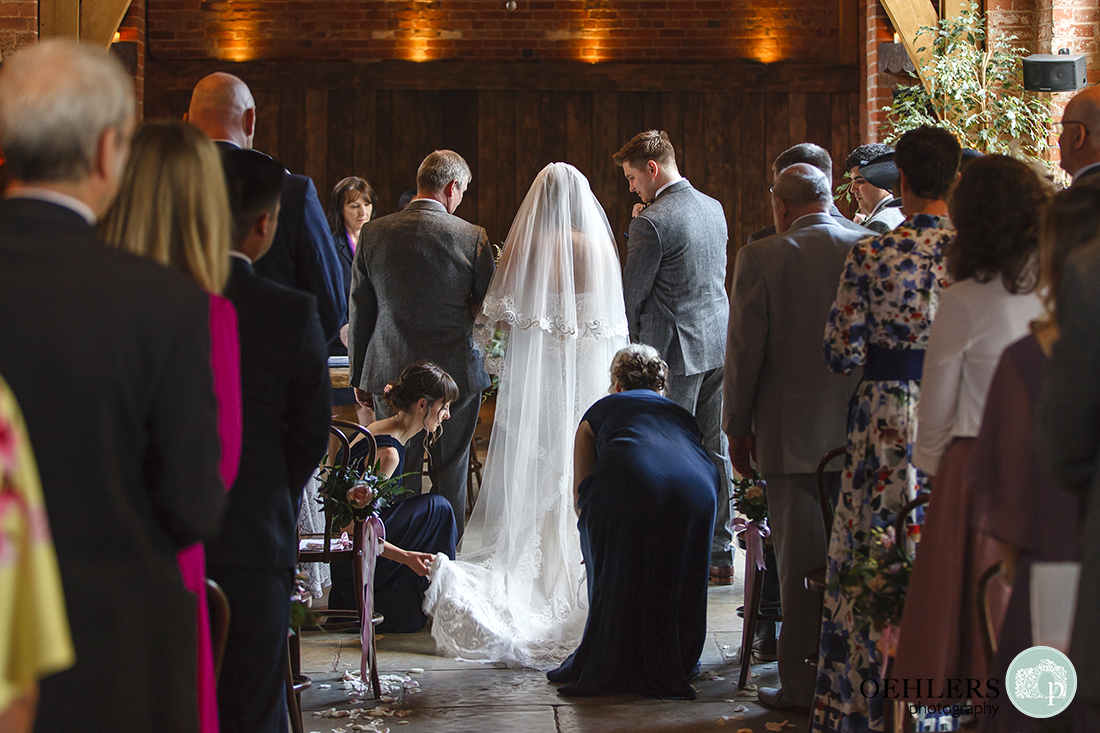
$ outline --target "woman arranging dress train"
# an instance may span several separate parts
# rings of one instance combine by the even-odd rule
[[[501,377],[494,424],[485,467],[485,481],[467,529],[458,563],[440,559],[433,566],[424,608],[433,618],[432,633],[442,654],[550,670],[575,648],[582,635],[586,617],[583,569],[572,499],[572,438],[584,412],[608,390],[608,368],[615,352],[628,342],[619,263],[608,220],[583,175],[569,164],[551,163],[539,173],[519,210],[476,323],[476,338],[486,345],[499,330],[507,344],[503,357],[487,366]]]

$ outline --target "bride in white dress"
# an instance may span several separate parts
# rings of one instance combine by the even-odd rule
[[[506,345],[503,357],[487,360],[487,368],[501,377],[494,422],[480,493],[456,562],[441,555],[433,565],[423,608],[433,617],[432,632],[441,655],[548,670],[554,668],[580,643],[587,616],[587,592],[573,501],[573,439],[581,417],[596,400],[608,392],[611,357],[628,342],[619,260],[608,221],[586,178],[570,164],[552,163],[539,172],[513,223],[474,329],[483,353],[495,330],[503,331]]]

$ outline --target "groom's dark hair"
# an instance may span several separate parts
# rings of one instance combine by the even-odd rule
[[[613,157],[614,164],[620,166],[627,162],[634,168],[640,170],[644,168],[646,163],[651,160],[655,161],[662,166],[676,166],[674,147],[665,131],[650,130],[638,134],[622,147]]]

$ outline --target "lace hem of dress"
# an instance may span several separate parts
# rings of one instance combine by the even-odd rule
[[[505,323],[514,328],[523,329],[538,328],[563,340],[571,338],[608,338],[616,336],[628,336],[628,326],[625,318],[616,323],[600,318],[584,320],[583,315],[587,310],[592,310],[591,303],[594,299],[593,295],[583,294],[575,296],[575,311],[578,317],[570,318],[561,313],[564,309],[548,307],[548,310],[558,310],[556,313],[530,317],[518,310],[513,298],[509,296],[497,299],[490,296],[485,299],[478,321],[486,324]]]

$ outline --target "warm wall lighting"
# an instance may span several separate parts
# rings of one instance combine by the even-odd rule
[[[121,33],[117,32],[116,31],[112,39],[112,43],[117,43],[121,41]]]
[[[431,57],[427,43],[427,39],[423,37],[415,36],[408,40],[406,48],[406,59],[416,62],[424,62],[430,60]]]
[[[751,46],[751,57],[763,63],[768,64],[781,60],[776,41],[769,38],[762,38],[754,41]]]
[[[218,24],[219,33],[215,34],[215,38],[219,41],[227,41],[225,46],[215,46],[215,56],[222,60],[237,62],[249,61],[257,58],[257,53],[251,42],[258,34],[258,24],[255,20],[231,19],[223,16]]]

